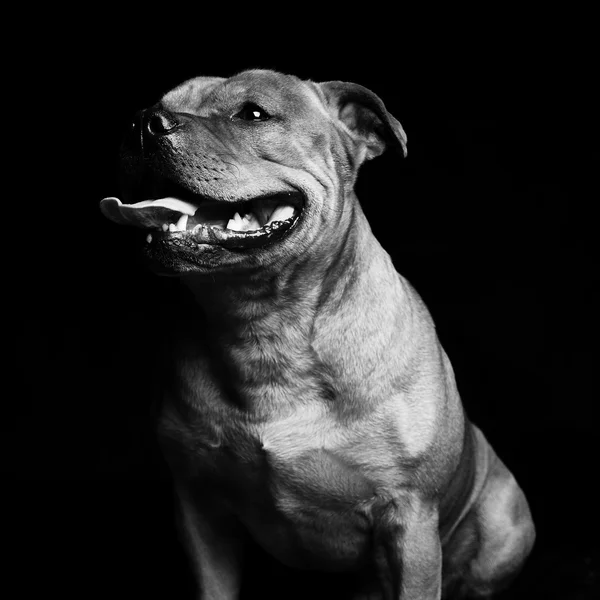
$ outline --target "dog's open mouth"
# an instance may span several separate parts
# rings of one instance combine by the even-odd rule
[[[172,197],[166,197],[124,205],[118,198],[110,197],[103,199],[100,204],[101,212],[109,219],[119,224],[132,225],[149,231],[147,241],[164,240],[192,248],[204,244],[222,246],[228,248],[250,248],[266,245],[278,239],[295,225],[303,208],[303,194],[296,192],[281,192],[238,202],[230,202],[201,199],[197,201]]]

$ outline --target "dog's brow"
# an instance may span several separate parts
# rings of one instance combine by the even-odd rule
[[[274,99],[278,95],[272,87],[266,86],[259,86],[255,84],[251,86],[246,85],[242,82],[228,82],[219,90],[221,98],[231,101],[249,100]]]
[[[219,99],[226,102],[255,101],[271,102],[292,101],[297,97],[303,86],[299,79],[291,76],[276,75],[266,71],[252,71],[237,75],[224,82],[216,91],[219,95]]]

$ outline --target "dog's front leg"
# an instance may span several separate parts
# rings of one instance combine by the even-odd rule
[[[383,506],[376,519],[375,526],[375,564],[384,600],[439,600],[441,596],[441,579],[442,557],[438,528],[438,517],[437,508],[415,497],[389,501]]]
[[[180,535],[191,560],[197,583],[199,600],[233,600],[238,598],[241,586],[243,551],[243,538],[237,518],[226,512],[214,502],[206,499],[198,501],[183,484],[178,484],[176,488],[177,506],[179,519]]]

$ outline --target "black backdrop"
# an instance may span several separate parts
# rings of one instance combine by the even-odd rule
[[[597,226],[594,205],[598,203],[599,127],[586,48],[565,57],[552,42],[527,54],[483,53],[474,46],[461,55],[442,45],[433,51],[424,40],[381,52],[376,45],[349,51],[320,32],[314,45],[303,36],[257,46],[230,36],[198,41],[195,52],[140,36],[134,41],[106,26],[99,35],[48,36],[48,44],[40,43],[35,73],[14,85],[10,117],[18,129],[13,146],[14,177],[21,203],[13,204],[27,235],[17,234],[5,256],[11,309],[7,316],[11,353],[16,362],[3,404],[2,467],[16,511],[8,514],[20,576],[21,597],[30,597],[34,589],[59,590],[64,597],[190,597],[190,576],[173,531],[169,479],[154,442],[150,404],[156,393],[148,376],[163,332],[172,324],[177,282],[148,275],[136,262],[127,232],[102,219],[97,206],[102,196],[117,195],[116,158],[120,137],[134,111],[151,103],[180,80],[199,74],[229,75],[248,67],[274,68],[316,80],[342,79],[358,82],[376,92],[405,127],[409,139],[407,160],[384,156],[363,168],[358,193],[374,230],[398,268],[419,290],[437,322],[438,332],[455,368],[464,404],[527,492],[539,532],[535,553],[508,598],[588,598],[598,589],[597,498],[594,486],[598,452],[596,435],[598,308]]]

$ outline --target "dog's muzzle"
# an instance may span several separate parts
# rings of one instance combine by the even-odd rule
[[[99,205],[103,215],[117,224],[133,226],[148,231],[147,241],[173,241],[178,247],[197,248],[204,245],[215,245],[233,249],[240,249],[264,246],[278,239],[295,225],[304,205],[304,195],[298,192],[280,191],[241,201],[217,200],[196,192],[175,181],[160,161],[160,145],[177,138],[176,134],[184,129],[193,116],[169,112],[157,106],[136,114],[123,142],[122,160],[133,191],[125,203],[115,197],[104,198]],[[136,203],[130,201],[140,198]]]

